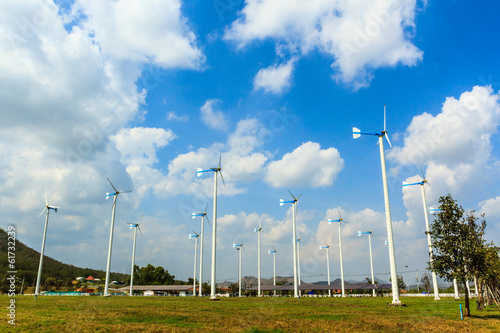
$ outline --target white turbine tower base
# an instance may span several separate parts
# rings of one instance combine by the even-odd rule
[[[273,294],[275,298],[276,294],[276,254],[277,252],[275,248],[273,246],[273,250],[268,250],[268,254],[273,254],[273,280],[274,292]]]
[[[105,283],[105,288],[103,296],[110,296],[109,291],[110,270],[111,264],[112,248],[115,217],[116,206],[117,198],[120,193],[128,193],[132,191],[123,191],[121,192],[117,190],[108,178],[108,181],[114,190],[114,193],[106,193],[106,200],[111,196],[113,196],[112,216],[110,230],[109,246],[108,250],[108,254]]]
[[[386,129],[386,116],[385,105],[384,107],[384,131],[377,133],[366,133],[362,132],[357,128],[353,126],[353,139],[359,138],[362,135],[370,135],[377,136],[380,153],[383,187],[385,206],[388,248],[389,252],[389,258],[393,299],[392,304],[396,306],[401,305],[401,302],[399,298],[399,291],[397,279],[397,274],[395,253],[390,205],[385,158],[385,154],[383,142],[384,136],[392,148]]]
[[[134,228],[133,249],[132,258],[130,286],[129,296],[133,296],[133,287],[134,271],[135,262],[136,244],[136,240],[137,232],[138,228],[142,236],[142,232],[139,225],[143,217],[143,215],[140,220],[136,223],[127,223],[130,224],[130,229]]]
[[[198,296],[201,297],[203,296],[202,286],[203,276],[203,261],[204,229],[204,221],[205,217],[207,218],[207,222],[209,222],[207,215],[207,212],[208,202],[204,213],[193,213],[192,216],[193,219],[198,216],[202,217],[201,223],[200,242],[200,254],[199,275],[199,285]]]
[[[328,283],[326,284],[330,285],[330,270],[329,253],[329,245],[324,245],[326,246],[319,246],[319,249],[326,249],[327,257],[327,271]],[[331,296],[331,289],[328,289],[328,294],[330,298]]]
[[[242,251],[243,243],[239,244],[233,244],[233,246],[238,252],[238,258],[239,256],[238,265],[238,283],[239,293],[239,297],[242,297],[241,292],[241,284],[242,276],[241,272],[242,258]]]
[[[257,254],[258,260],[258,294],[257,292],[258,297],[261,297],[262,296],[261,291],[261,233],[262,229],[261,225],[261,221],[259,219],[259,229],[255,228],[253,234],[257,233],[258,239],[258,256]]]
[[[43,260],[45,246],[47,229],[48,227],[49,213],[51,209],[55,211],[57,214],[57,210],[61,207],[51,206],[49,205],[46,196],[45,199],[46,206],[38,216],[38,219],[46,210],[46,216],[43,235],[42,241],[42,245],[40,254],[39,267],[37,276],[37,280],[35,292],[35,299],[39,294],[42,274]]]
[[[212,254],[211,287],[211,294],[210,299],[216,299],[216,251],[217,229],[217,174],[220,173],[220,175],[224,185],[225,185],[224,179],[221,172],[221,153],[219,160],[219,165],[220,166],[204,170],[200,168],[197,169],[197,177],[201,176],[202,173],[207,172],[214,171],[214,191],[213,214],[212,241]]]
[[[197,260],[197,248],[199,236],[199,234],[193,231],[193,232],[194,233],[189,235],[190,240],[191,238],[195,238],[195,242],[194,259],[194,265],[193,284],[193,297],[196,297],[196,278]]]
[[[373,288],[374,286],[373,293],[373,297],[376,297],[376,293],[375,289],[376,287],[374,277],[373,263],[372,250],[372,231],[364,232],[358,231],[358,236],[360,236],[366,234],[368,235],[369,243],[369,251],[370,259],[371,273],[371,277]]]
[[[297,255],[296,228],[295,207],[297,202],[300,197],[296,198],[289,192],[290,194],[293,198],[293,200],[286,201],[282,199],[280,199],[280,206],[282,206],[286,203],[291,203],[292,205],[292,223],[293,243],[293,260],[294,282],[294,297],[298,298],[299,296],[298,290],[297,271]]]
[[[342,241],[341,230],[341,222],[346,222],[342,219],[339,207],[337,207],[338,209],[339,219],[335,220],[328,219],[328,223],[330,224],[334,222],[338,222],[339,242],[339,247],[340,263],[341,281],[342,297],[345,297],[345,284],[344,280],[343,263]]]

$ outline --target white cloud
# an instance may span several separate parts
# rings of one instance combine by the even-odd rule
[[[285,54],[302,55],[314,50],[327,54],[335,59],[331,66],[334,71],[333,77],[337,80],[350,84],[356,89],[367,86],[372,78],[371,71],[376,68],[391,67],[399,65],[414,66],[422,57],[422,52],[408,40],[411,36],[408,31],[415,29],[416,0],[397,0],[369,0],[355,1],[343,0],[334,2],[327,0],[317,0],[305,2],[300,0],[248,0],[241,12],[241,16],[226,30],[225,39],[237,41],[239,47],[243,47],[253,41],[271,39],[275,42],[278,55],[281,56]]]
[[[147,63],[168,68],[200,68],[204,58],[195,45],[192,33],[186,29],[186,20],[180,15],[179,2],[162,2],[82,1],[75,4],[69,16],[63,19],[51,0],[27,0],[20,3],[0,3],[0,44],[7,47],[0,48],[0,95],[3,105],[3,117],[0,126],[0,148],[5,154],[0,157],[0,166],[4,176],[0,177],[0,208],[10,212],[4,216],[3,226],[10,224],[17,225],[20,236],[26,244],[38,247],[43,224],[35,218],[44,205],[43,194],[47,195],[52,204],[62,207],[59,213],[51,215],[46,254],[62,261],[86,267],[104,268],[106,260],[98,261],[106,251],[111,211],[110,202],[104,200],[104,193],[110,190],[108,176],[119,189],[132,189],[129,167],[151,169],[157,159],[154,151],[169,142],[174,136],[169,130],[120,130],[134,120],[140,119],[144,114],[145,90],[138,91],[136,83],[141,74],[141,68]],[[117,218],[122,219],[139,206],[141,199],[135,191],[121,198]],[[123,153],[123,157],[110,140],[113,135]],[[128,271],[128,261],[125,267],[113,266],[113,270]],[[124,250],[114,248],[119,258]],[[118,230],[115,244],[121,244]],[[64,28],[67,22],[71,22],[69,32]],[[78,10],[84,13],[83,20],[79,15]],[[82,258],[82,248],[88,254]]]
[[[201,114],[203,123],[210,128],[221,131],[226,131],[228,126],[226,118],[223,113],[219,110],[215,109],[220,102],[220,100],[216,99],[209,99],[205,103],[200,109]]]
[[[141,62],[150,62],[165,68],[184,68],[199,69],[203,64],[206,58],[196,44],[196,37],[188,27],[186,18],[181,15],[181,0],[154,0],[134,1],[122,0],[118,1],[106,0],[78,0],[75,6],[85,14],[87,20],[83,25],[88,32],[94,34],[94,39],[102,49],[104,53],[118,59],[126,59]]]
[[[173,113],[172,111],[167,113],[167,120],[172,121],[179,121],[184,122],[190,119],[189,118],[187,115],[177,115],[174,111]]]
[[[268,168],[265,180],[274,187],[296,187],[301,186],[314,187],[331,186],[337,175],[343,168],[344,162],[336,148],[321,149],[319,143],[306,142],[290,153],[285,154],[281,160],[270,162]]]
[[[494,93],[490,87],[482,87],[476,86],[470,91],[462,93],[458,100],[452,97],[447,98],[440,113],[435,116],[425,113],[414,117],[404,134],[404,145],[391,150],[388,155],[389,159],[396,163],[395,172],[400,172],[410,165],[420,163],[427,165],[426,176],[432,186],[429,190],[430,201],[437,200],[433,193],[441,195],[451,192],[459,196],[474,196],[482,187],[499,178],[492,157],[492,149],[491,136],[496,133],[500,122],[500,114],[499,95]]]
[[[264,69],[260,69],[254,79],[254,90],[262,89],[268,93],[280,94],[286,89],[290,87],[291,83],[292,76],[292,72],[294,68],[295,58],[285,63],[278,65],[273,65],[268,67]]]

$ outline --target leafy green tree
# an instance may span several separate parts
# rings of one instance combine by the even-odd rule
[[[439,199],[441,210],[431,225],[429,232],[431,236],[434,251],[432,264],[429,263],[430,269],[450,283],[454,278],[467,290],[466,285],[466,281],[473,280],[475,275],[479,272],[485,269],[486,257],[484,235],[484,230],[486,226],[486,222],[483,215],[480,220],[471,212],[466,214],[463,208],[449,194]],[[470,309],[468,293],[464,293],[465,297],[465,316],[470,317]]]
[[[397,275],[398,288],[399,290],[404,289],[402,290],[406,289],[406,285],[405,283],[402,275]],[[389,278],[389,281],[392,282],[391,278]]]
[[[431,279],[431,275],[426,273],[424,273],[421,278],[421,280],[423,287],[426,292],[429,292],[431,287],[432,280]]]
[[[140,268],[136,264],[134,267],[134,285],[169,285],[174,284],[175,276],[169,274],[167,270],[160,266],[156,267],[150,264],[145,267]],[[130,276],[127,280],[127,284],[130,284]]]

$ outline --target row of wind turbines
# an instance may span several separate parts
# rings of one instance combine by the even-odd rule
[[[384,145],[384,137],[392,148],[386,129],[386,110],[384,105],[384,131],[374,133],[362,132],[357,128],[353,126],[353,138],[356,139],[363,135],[377,136],[380,152],[386,220],[387,233],[393,301],[394,306],[400,304],[396,265],[389,196],[387,180]],[[205,173],[214,172],[214,184],[212,234],[211,283],[210,299],[216,299],[216,255],[217,233],[217,199],[218,177],[219,173],[224,186],[225,182],[222,174],[221,155],[219,155],[219,166],[207,169],[197,168],[197,177]],[[292,200],[279,199],[280,206],[290,203],[292,207],[293,262],[294,282],[294,296],[299,297],[298,285],[300,284],[299,253],[299,238],[297,238],[296,225],[297,204],[300,197],[296,197],[290,192]],[[108,178],[110,184],[114,191],[113,193],[106,193],[106,199],[113,196],[112,217],[111,221],[104,296],[109,296],[109,281],[116,206],[118,195],[122,193],[128,193],[132,191],[118,191]],[[202,286],[204,223],[204,219],[207,218],[206,208],[204,213],[193,213],[192,218],[202,217],[200,234],[189,235],[191,239],[196,237],[195,250],[196,257],[198,236],[201,242],[200,253],[199,289],[201,294]],[[57,212],[58,207],[49,205],[46,199],[46,206],[40,215],[46,211],[46,217],[35,296],[39,294],[39,289],[41,276],[46,234],[50,210]],[[343,272],[341,226],[341,222],[345,222],[340,215],[339,209],[339,218],[335,220],[328,220],[329,223],[338,223],[342,285],[342,295],[345,296]],[[429,228],[424,186],[428,183],[424,176],[421,182],[409,184],[403,183],[403,187],[415,185],[421,186],[427,232]],[[132,261],[130,294],[132,295],[136,237],[138,228],[141,233],[139,224],[142,219],[138,222],[131,224],[130,228],[135,228]],[[253,231],[258,234],[258,294],[260,295],[260,233],[262,229],[259,222],[259,228]],[[241,251],[243,244],[232,245],[239,251],[239,281],[241,281]],[[373,284],[373,266],[371,248],[371,231],[369,232],[359,232],[358,235],[368,234],[370,241],[370,255]],[[433,272],[433,280],[435,299],[439,299],[436,276]],[[428,233],[429,255],[432,262],[432,253],[431,240]],[[319,247],[327,250],[327,262],[329,245]],[[195,256],[194,273],[195,278],[197,262]],[[194,294],[196,289],[196,279],[194,279]],[[271,253],[275,255],[277,250],[273,249]]]

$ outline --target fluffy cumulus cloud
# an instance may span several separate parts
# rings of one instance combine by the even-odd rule
[[[467,191],[471,193],[485,185],[498,177],[492,155],[493,146],[490,138],[495,134],[500,123],[500,114],[499,95],[489,87],[476,86],[470,91],[464,92],[458,100],[453,97],[447,98],[443,105],[441,112],[435,116],[425,113],[414,117],[404,134],[404,146],[396,147],[387,155],[392,162],[396,163],[395,171],[400,173],[405,171],[409,165],[420,163],[427,165],[426,176],[432,185],[432,193],[443,193],[454,192],[459,195]]]
[[[254,84],[254,90],[262,89],[266,92],[271,93],[280,94],[286,89],[290,87],[291,83],[292,74],[294,67],[295,60],[293,59],[286,63],[278,65],[273,65],[264,69],[260,69],[254,79],[253,86]]]
[[[181,15],[179,1],[146,1],[142,2],[122,1],[76,1],[63,18],[57,5],[48,0],[28,0],[21,3],[0,3],[0,56],[0,95],[3,105],[3,117],[0,127],[0,148],[5,154],[0,159],[3,175],[0,179],[0,207],[18,208],[17,212],[5,217],[5,223],[19,224],[19,230],[26,244],[39,244],[40,222],[27,216],[35,216],[44,203],[43,196],[44,192],[52,204],[63,207],[64,214],[53,214],[51,244],[59,244],[57,259],[84,266],[96,266],[95,258],[100,258],[106,249],[106,233],[110,222],[102,216],[109,216],[109,202],[103,201],[103,193],[110,189],[105,178],[110,177],[119,188],[132,188],[130,172],[126,167],[144,168],[153,165],[156,159],[155,150],[165,146],[175,136],[168,130],[142,128],[121,130],[134,120],[141,119],[147,91],[138,89],[136,83],[145,64],[167,68],[200,68],[205,58],[196,46],[194,35],[187,27],[187,20]],[[140,202],[134,194],[120,198],[124,209],[117,216],[125,213],[125,207],[136,208]],[[85,259],[79,255],[82,249],[87,249]],[[49,247],[47,255],[55,255],[53,247]],[[145,149],[146,155],[139,156],[139,149]],[[74,239],[82,240],[78,247],[74,245]]]
[[[206,101],[204,105],[200,109],[201,115],[203,123],[210,128],[221,131],[227,130],[228,125],[227,120],[222,111],[218,110],[217,108],[221,102],[219,99],[211,99]]]
[[[334,60],[331,66],[334,71],[333,76],[336,80],[352,85],[355,89],[367,86],[372,78],[371,70],[378,68],[401,65],[412,66],[422,59],[423,53],[410,41],[412,32],[415,28],[416,0],[366,0],[356,1],[342,0],[338,1],[318,0],[305,2],[300,0],[248,0],[241,12],[240,16],[226,31],[225,38],[236,42],[242,48],[251,42],[271,39],[275,42],[278,56],[289,55],[303,55],[313,50],[329,55]]]
[[[310,142],[306,142],[290,153],[285,154],[281,160],[270,162],[266,173],[265,180],[274,187],[297,187],[301,186],[310,187],[319,187],[332,185],[338,173],[343,169],[344,162],[336,148],[321,149],[319,143]]]
[[[74,10],[82,12],[85,16],[86,20],[83,26],[92,34],[93,38],[107,55],[120,59],[132,60],[142,62],[152,62],[166,68],[198,68],[202,66],[206,58],[196,44],[196,37],[187,25],[187,20],[180,14],[181,0],[151,0],[137,1],[121,0],[117,1],[107,0],[77,0]]]

